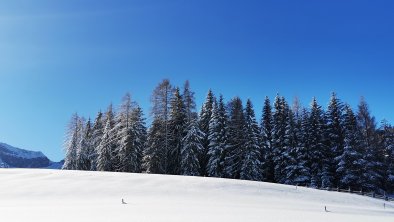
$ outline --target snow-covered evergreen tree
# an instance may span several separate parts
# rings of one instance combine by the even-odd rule
[[[208,138],[210,142],[209,147],[209,153],[208,151],[209,159],[207,167],[208,176],[215,177],[224,177],[224,164],[225,152],[228,145],[228,130],[227,126],[228,122],[228,117],[227,115],[223,97],[224,96],[220,95],[219,100],[214,102],[212,117],[210,121],[209,128],[209,134]]]
[[[202,142],[204,148],[199,157],[200,169],[200,175],[202,176],[206,176],[208,175],[207,170],[207,165],[210,157],[208,156],[210,140],[209,142],[209,127],[210,121],[212,117],[213,107],[213,105],[215,98],[213,94],[212,90],[209,90],[204,103],[202,107],[201,111],[199,115],[199,127],[200,129],[204,134],[205,135]]]
[[[345,105],[344,111],[345,110],[343,123],[344,127],[344,133],[345,137],[344,142],[344,149],[341,155],[336,158],[336,162],[338,162],[337,175],[341,175],[340,180],[339,186],[346,189],[349,188],[359,190],[361,190],[363,181],[363,174],[362,170],[365,163],[363,160],[363,156],[360,144],[360,136],[359,131],[357,128],[357,122],[356,117],[353,112],[349,105]]]
[[[141,172],[142,156],[146,139],[146,129],[143,116],[142,109],[134,102],[132,102],[129,93],[124,98],[118,115],[120,120],[117,128],[118,146],[119,171],[124,172],[131,172],[136,173]]]
[[[310,167],[309,140],[309,112],[305,108],[300,111],[301,113],[296,120],[294,131],[295,135],[297,139],[297,143],[295,151],[296,153],[292,155],[295,156],[294,173],[293,183],[296,185],[309,185],[311,180]]]
[[[318,105],[316,98],[313,98],[311,105],[311,108],[309,118],[309,127],[308,125],[309,133],[309,151],[311,166],[311,187],[320,187],[327,184],[322,181],[329,181],[325,178],[329,173],[329,169],[325,161],[326,146],[324,144],[325,139],[324,136],[324,121],[323,112],[320,105]]]
[[[147,173],[162,174],[167,173],[167,151],[164,146],[166,139],[165,131],[163,130],[165,127],[165,122],[161,119],[157,118],[154,119],[152,124],[148,131],[147,143],[146,148],[144,152],[143,163],[143,167]]]
[[[102,139],[104,131],[103,116],[101,111],[98,113],[93,125],[92,132],[92,146],[93,152],[89,155],[89,159],[91,164],[91,166],[90,170],[94,171],[97,170],[97,165],[98,149]]]
[[[114,121],[114,113],[112,109],[112,103],[107,110],[106,115],[105,126],[102,139],[97,150],[98,151],[97,164],[97,170],[100,171],[113,171],[115,167],[114,165],[113,167],[113,151],[116,147],[116,142],[114,132],[113,130],[115,122]]]
[[[385,162],[386,179],[385,186],[386,190],[390,193],[394,193],[394,128],[385,120],[383,120],[381,125],[382,137],[382,141],[385,152],[384,156]]]
[[[245,111],[245,126],[244,130],[245,136],[245,142],[243,150],[243,156],[241,170],[240,175],[240,179],[247,180],[262,181],[262,174],[261,159],[260,161],[262,151],[260,146],[259,135],[259,129],[252,103],[250,100],[247,100]]]
[[[382,187],[382,183],[384,179],[383,164],[382,162],[383,152],[380,148],[378,140],[378,136],[376,130],[376,125],[375,118],[371,116],[368,106],[364,99],[362,98],[358,107],[357,119],[359,128],[361,135],[361,146],[363,150],[364,156],[363,158],[365,161],[363,172],[364,172],[363,179],[364,182],[363,185],[364,190],[369,191],[374,191],[379,192]]]
[[[188,127],[186,136],[182,139],[181,156],[181,174],[183,175],[196,176],[200,175],[199,172],[200,168],[198,158],[199,153],[203,150],[202,141],[204,135],[202,131],[200,130],[196,121],[192,121]]]
[[[90,157],[95,151],[93,147],[92,146],[92,135],[91,122],[89,118],[84,128],[82,133],[82,137],[80,143],[79,148],[77,151],[77,169],[80,170],[90,170],[91,168],[91,161]]]
[[[326,156],[327,161],[333,181],[330,181],[334,187],[338,187],[340,180],[344,176],[340,175],[341,170],[338,171],[340,159],[344,151],[344,145],[343,112],[343,105],[341,101],[337,98],[336,93],[332,93],[326,114],[327,125],[326,130],[327,136],[326,140],[326,144],[329,150],[329,156]]]
[[[182,96],[180,95],[179,88],[176,88],[173,98],[171,101],[170,111],[169,126],[168,124],[170,134],[168,156],[168,172],[166,173],[177,175],[181,174],[181,157],[182,141],[186,134],[187,125],[187,118]]]
[[[261,122],[261,146],[263,151],[262,154],[261,160],[262,162],[263,180],[269,182],[274,182],[275,180],[274,175],[274,171],[275,171],[273,159],[272,134],[273,126],[272,113],[272,109],[269,98],[266,96],[265,98]]]
[[[170,160],[168,155],[170,152],[170,141],[171,137],[169,128],[170,110],[170,104],[172,100],[174,93],[174,89],[170,83],[169,79],[164,79],[155,89],[152,95],[151,99],[152,107],[151,114],[153,118],[152,129],[149,130],[148,140],[147,155],[148,155],[145,159],[145,164],[144,164],[149,172],[156,173],[168,173],[169,171],[168,167]],[[158,162],[157,155],[162,157]],[[155,161],[150,163],[146,161]],[[164,156],[160,155],[163,154]]]
[[[230,114],[228,126],[229,134],[229,144],[226,150],[225,165],[226,169],[225,170],[225,177],[239,179],[240,177],[241,170],[244,156],[245,134],[244,130],[246,125],[242,101],[239,97],[234,97],[229,104],[229,112]]]
[[[80,150],[81,141],[83,136],[83,132],[84,122],[83,118],[79,117],[77,113],[75,113],[72,117],[68,126],[68,129],[66,135],[66,139],[64,144],[64,148],[66,152],[65,161],[63,166],[62,169],[69,170],[74,170],[78,169],[77,159],[78,150]]]
[[[284,98],[277,95],[275,99],[274,105],[273,122],[273,131],[272,135],[273,139],[273,145],[272,143],[273,151],[274,173],[275,182],[284,183],[286,175],[284,171],[286,166],[285,165],[284,157],[285,149],[285,139],[287,122],[286,121],[288,107],[286,102]]]

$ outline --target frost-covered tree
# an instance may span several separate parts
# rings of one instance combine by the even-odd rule
[[[234,97],[229,104],[229,112],[230,114],[228,126],[229,134],[229,142],[227,150],[226,148],[225,167],[226,167],[225,172],[225,177],[239,179],[241,171],[244,155],[244,146],[246,141],[245,138],[245,119],[242,101],[239,97]]]
[[[227,115],[223,97],[221,94],[218,102],[215,101],[211,120],[209,126],[209,134],[208,138],[210,142],[209,147],[209,153],[208,151],[209,159],[207,167],[208,176],[217,177],[224,177],[224,168],[225,166],[224,159],[226,155],[226,149],[228,145],[228,126],[227,128],[228,121],[228,117]]]
[[[196,121],[197,120],[197,116],[195,98],[195,94],[190,88],[190,84],[188,80],[184,83],[182,98],[183,98],[184,104],[187,120],[187,125],[189,125],[192,121]]]
[[[261,156],[263,176],[263,180],[269,182],[273,182],[275,181],[274,174],[275,169],[273,160],[272,133],[273,128],[272,109],[269,98],[266,96],[265,98],[262,115],[261,124],[261,146],[263,151]]]
[[[114,132],[113,130],[115,122],[114,119],[114,115],[115,115],[112,109],[112,104],[111,104],[108,109],[106,113],[105,126],[102,139],[97,150],[98,151],[97,164],[97,170],[100,171],[113,171],[115,167],[114,165],[113,167],[113,151],[116,147],[116,142]]]
[[[390,193],[394,193],[394,128],[385,120],[383,120],[381,125],[382,139],[382,144],[384,148],[385,153],[384,154],[385,165],[386,177],[385,187],[388,192]]]
[[[326,118],[327,122],[326,131],[327,136],[326,140],[326,144],[329,150],[329,156],[326,156],[327,161],[333,181],[329,182],[333,184],[333,186],[337,187],[342,177],[340,174],[341,170],[338,171],[340,161],[341,161],[339,157],[343,155],[344,149],[344,142],[343,115],[343,105],[341,101],[337,98],[336,93],[332,93],[326,113]]]
[[[364,156],[363,158],[365,161],[363,172],[364,172],[363,179],[364,182],[363,185],[364,190],[373,191],[379,191],[382,187],[382,181],[384,180],[383,163],[382,164],[383,151],[380,146],[378,140],[378,136],[376,130],[376,125],[375,118],[371,116],[368,106],[364,99],[362,98],[358,107],[357,119],[359,128],[361,135],[361,146],[363,150]]]
[[[309,118],[309,127],[308,125],[309,131],[309,151],[311,166],[311,186],[316,187],[322,187],[326,184],[322,181],[329,181],[325,178],[329,175],[329,169],[325,161],[325,154],[327,149],[324,143],[325,142],[324,133],[324,121],[323,112],[320,105],[318,105],[316,98],[313,98],[311,105],[310,113]]]
[[[181,157],[182,141],[186,134],[187,125],[187,118],[182,96],[180,95],[179,88],[176,88],[174,95],[171,101],[170,108],[170,115],[168,128],[170,137],[169,138],[169,149],[167,154],[168,156],[168,166],[167,173],[177,175],[181,174]]]
[[[146,129],[143,116],[142,109],[134,102],[132,102],[129,93],[124,98],[118,115],[119,119],[117,135],[118,139],[118,147],[119,171],[124,172],[131,172],[136,173],[141,172],[142,157],[142,153],[144,149],[144,144],[146,140]]]
[[[259,129],[252,103],[250,100],[247,100],[245,111],[245,127],[244,125],[245,142],[243,150],[243,156],[241,170],[240,175],[240,179],[247,180],[262,181],[262,174],[261,159],[260,161],[262,151],[260,146],[259,135]]]
[[[210,140],[209,139],[209,127],[210,121],[212,117],[213,108],[213,104],[215,99],[212,90],[209,90],[204,103],[202,107],[201,111],[199,115],[199,127],[200,129],[204,134],[205,135],[202,142],[204,148],[201,153],[199,157],[200,169],[200,175],[204,176],[208,176],[207,170],[207,166],[209,159],[209,154],[208,156]]]
[[[301,113],[297,118],[295,124],[294,132],[297,139],[296,144],[296,150],[292,150],[296,153],[292,155],[295,156],[294,173],[293,184],[298,185],[309,185],[311,180],[310,167],[309,140],[309,112],[305,108],[300,111]]]
[[[287,122],[286,122],[288,106],[284,98],[277,95],[275,99],[274,105],[273,122],[273,134],[272,132],[273,141],[272,145],[273,151],[274,175],[275,182],[284,183],[286,175],[284,171],[285,169],[284,153],[286,152],[285,148],[285,139]]]
[[[344,148],[342,154],[336,158],[336,162],[338,162],[337,175],[341,175],[339,183],[339,186],[343,188],[348,188],[360,190],[363,182],[363,172],[362,170],[365,163],[363,159],[363,156],[360,144],[360,136],[359,131],[357,127],[357,122],[356,117],[353,112],[349,105],[345,105],[344,120],[343,119],[344,133]]]
[[[198,158],[199,153],[203,150],[202,141],[204,135],[202,131],[200,130],[196,121],[192,121],[188,127],[186,136],[182,139],[181,156],[181,174],[183,175],[196,176],[200,175],[199,172],[200,168]]]
[[[100,111],[95,119],[92,130],[92,137],[91,135],[92,144],[91,144],[93,151],[89,156],[89,161],[90,159],[91,166],[90,170],[94,171],[97,170],[97,165],[98,149],[102,139],[104,130],[103,117],[102,112]]]
[[[66,133],[66,139],[64,144],[64,148],[66,153],[64,165],[63,165],[62,169],[69,170],[74,170],[78,169],[77,158],[78,150],[80,149],[81,141],[83,136],[84,120],[83,118],[79,117],[77,113],[75,113],[72,117],[68,126],[68,129]]]
[[[166,138],[165,132],[163,129],[165,124],[162,119],[156,118],[151,125],[148,131],[147,143],[146,148],[144,152],[143,163],[143,167],[146,171],[148,173],[161,174],[165,174],[167,171],[167,153],[164,145]]]
[[[77,151],[77,169],[80,170],[90,170],[91,168],[91,155],[93,155],[95,151],[92,145],[92,133],[91,122],[89,118],[85,126],[82,133],[82,137],[80,141],[79,149]]]
[[[161,158],[161,163],[145,163],[149,166],[159,166],[156,164],[163,165],[159,168],[165,167],[160,171],[157,167],[158,172],[155,173],[168,173],[168,167],[169,163],[168,154],[170,149],[169,145],[170,139],[169,123],[170,113],[170,104],[172,100],[174,93],[174,89],[168,79],[164,79],[155,89],[152,94],[151,99],[152,106],[151,115],[153,118],[154,130],[150,130],[149,138],[151,139],[147,144],[154,147],[147,147],[148,151],[151,155],[156,154],[162,153],[166,156]],[[145,160],[154,160],[155,158],[146,157]],[[155,143],[160,139],[161,143]],[[150,169],[154,171],[155,167]],[[152,133],[158,134],[153,136]]]

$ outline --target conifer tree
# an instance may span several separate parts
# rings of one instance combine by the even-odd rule
[[[169,149],[167,154],[168,156],[168,173],[170,174],[179,175],[181,172],[181,157],[182,141],[186,133],[187,125],[187,118],[185,109],[182,97],[181,97],[179,88],[176,88],[173,98],[171,101],[170,109],[169,128],[170,137],[169,142]]]
[[[284,173],[285,167],[284,155],[285,149],[285,140],[287,121],[286,123],[287,112],[286,114],[287,108],[287,104],[284,98],[277,95],[275,99],[274,105],[273,122],[273,134],[272,132],[273,140],[273,151],[274,173],[274,177],[275,181],[280,183],[284,183],[285,177],[285,171]]]
[[[209,159],[209,154],[208,156],[210,142],[208,136],[209,138],[209,124],[212,117],[213,105],[215,99],[212,90],[209,90],[204,103],[202,107],[201,111],[199,115],[199,127],[200,129],[204,134],[205,135],[202,142],[204,148],[201,153],[199,157],[200,169],[200,175],[203,176],[207,176],[207,166]]]
[[[114,113],[112,109],[112,104],[108,107],[108,111],[106,113],[105,127],[104,129],[103,136],[98,148],[97,167],[98,172],[99,171],[113,171],[115,166],[113,166],[113,151],[116,147],[116,143],[115,138],[113,130],[115,122],[114,121]]]
[[[327,166],[324,161],[325,156],[324,156],[326,148],[324,144],[324,131],[323,127],[324,125],[324,121],[323,112],[320,105],[318,105],[316,98],[313,98],[311,105],[311,109],[309,119],[309,150],[311,166],[311,187],[320,187],[324,185],[323,179],[328,173],[329,170]]]
[[[86,124],[86,125],[83,130],[82,135],[82,136],[77,154],[77,169],[80,170],[90,170],[91,168],[91,161],[89,157],[94,153],[94,150],[92,146],[92,134],[91,123],[90,119],[89,119]]]
[[[146,150],[144,152],[143,163],[143,167],[147,173],[162,174],[167,173],[167,151],[163,145],[166,139],[165,131],[163,129],[165,124],[162,119],[157,118],[154,119],[152,124],[148,131]]]
[[[259,138],[259,129],[252,103],[250,100],[247,100],[245,111],[245,124],[244,129],[245,137],[245,141],[243,153],[241,170],[240,175],[240,179],[247,180],[261,181],[262,179],[261,163],[260,158],[262,154]]]
[[[223,96],[220,94],[219,101],[214,101],[212,117],[210,121],[209,128],[209,134],[208,138],[210,142],[209,147],[209,151],[208,153],[209,159],[207,167],[208,175],[212,177],[224,177],[224,164],[225,153],[228,143],[228,130],[227,126],[228,122],[228,119],[224,102]]]
[[[269,98],[266,95],[263,108],[263,112],[261,122],[261,146],[263,151],[261,156],[263,176],[265,178],[262,180],[269,182],[273,182],[275,181],[274,174],[273,149],[272,144],[273,144],[272,137],[273,124],[272,115],[272,109]]]
[[[70,121],[66,135],[66,139],[64,145],[66,153],[64,165],[63,165],[62,169],[69,170],[74,170],[78,169],[77,158],[78,151],[80,148],[80,144],[83,134],[83,118],[79,117],[77,113],[74,113]]]
[[[344,149],[344,145],[343,120],[343,106],[340,100],[337,98],[336,93],[332,93],[326,114],[327,125],[326,129],[327,133],[326,144],[329,150],[330,151],[326,157],[329,169],[332,176],[333,181],[329,181],[336,187],[339,185],[340,180],[342,176],[339,172],[343,171],[338,171],[340,159],[339,157],[343,155]]]
[[[386,190],[390,193],[394,193],[394,128],[385,120],[383,120],[381,125],[382,137],[382,141],[385,152],[384,155],[385,163],[386,179],[385,186]]]
[[[364,183],[363,184],[364,190],[371,191],[379,192],[382,187],[382,182],[384,178],[383,173],[383,164],[381,159],[383,155],[379,145],[377,132],[376,131],[376,125],[375,118],[371,116],[368,106],[364,99],[362,98],[358,107],[357,119],[359,128],[361,135],[361,146],[363,150],[364,156],[363,158],[365,161],[363,172],[364,172],[363,179]]]
[[[201,142],[204,136],[203,132],[199,129],[196,121],[192,121],[188,127],[186,136],[182,139],[181,154],[181,174],[184,175],[194,176],[198,176],[200,168],[198,158],[199,153],[202,151],[203,147]]]
[[[356,117],[353,112],[349,105],[345,105],[344,122],[344,133],[345,137],[344,142],[344,149],[342,155],[337,157],[336,161],[338,164],[337,174],[341,176],[339,185],[343,188],[349,188],[354,189],[361,190],[361,186],[363,182],[362,171],[364,164],[360,141],[360,136],[359,131],[357,128],[357,122]]]
[[[99,111],[93,125],[92,132],[92,153],[90,153],[89,158],[91,165],[91,166],[90,170],[94,171],[97,170],[97,165],[98,149],[101,142],[103,135],[104,129],[102,113],[103,112]]]
[[[241,171],[244,155],[245,134],[244,131],[246,123],[245,124],[245,119],[243,107],[241,99],[238,97],[234,97],[231,101],[229,105],[230,118],[228,123],[229,131],[229,144],[226,152],[225,163],[225,177],[239,179]]]

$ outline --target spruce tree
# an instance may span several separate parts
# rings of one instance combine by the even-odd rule
[[[202,151],[203,147],[201,142],[204,136],[203,132],[200,130],[196,121],[192,121],[188,127],[186,136],[182,139],[181,154],[181,174],[183,175],[196,176],[200,175],[199,172],[200,168],[198,158],[199,153]]]
[[[81,139],[80,142],[79,148],[77,152],[77,169],[80,170],[90,170],[91,168],[91,161],[89,157],[95,152],[92,146],[92,134],[91,123],[90,119],[89,119],[86,124],[86,125],[83,130],[83,134]]]
[[[323,187],[324,183],[323,180],[329,181],[324,178],[328,175],[329,169],[325,161],[326,146],[324,144],[324,121],[323,112],[320,105],[318,105],[316,98],[313,98],[311,105],[309,120],[309,127],[308,125],[309,132],[309,152],[311,165],[310,170],[311,168],[311,187]]]
[[[392,193],[394,192],[394,128],[384,120],[381,125],[382,137],[382,141],[385,153],[384,153],[386,177],[385,187],[387,191],[387,192]]]
[[[228,123],[229,131],[229,144],[226,152],[225,163],[225,177],[239,179],[240,177],[241,170],[244,156],[245,134],[244,130],[246,125],[245,120],[243,109],[242,100],[238,97],[234,97],[231,101],[229,105],[230,118]]]
[[[361,146],[363,150],[365,162],[363,170],[364,174],[363,177],[364,185],[363,183],[364,190],[368,191],[372,191],[379,192],[382,187],[382,183],[384,179],[383,164],[381,159],[382,155],[379,144],[378,140],[378,136],[376,130],[376,125],[375,118],[371,116],[368,106],[364,99],[362,98],[358,107],[357,119],[359,128],[361,135]]]
[[[199,127],[200,129],[204,134],[205,135],[202,142],[204,148],[201,153],[199,157],[200,169],[200,175],[202,176],[206,176],[208,175],[207,170],[207,165],[210,157],[208,156],[210,140],[209,142],[209,124],[212,117],[213,108],[213,104],[215,99],[212,90],[209,90],[204,103],[202,107],[201,111],[199,115]]]
[[[286,176],[284,171],[285,169],[284,152],[285,154],[285,140],[287,121],[286,123],[287,112],[286,114],[287,108],[287,104],[284,98],[277,95],[275,99],[274,105],[273,122],[273,131],[272,135],[273,139],[273,152],[274,174],[274,178],[276,182],[280,183],[284,183],[285,178]]]
[[[89,156],[89,161],[90,159],[91,166],[90,170],[94,171],[97,170],[97,165],[98,149],[102,139],[104,131],[103,118],[101,110],[100,112],[99,111],[93,125],[92,132],[92,152]]]
[[[344,133],[345,137],[344,142],[344,149],[341,155],[336,158],[336,162],[338,162],[337,174],[341,176],[339,186],[343,188],[348,188],[352,189],[361,190],[361,186],[363,182],[362,171],[364,164],[360,141],[360,136],[359,131],[357,128],[357,122],[356,117],[353,112],[350,106],[346,105],[344,109],[345,110],[344,117]]]
[[[293,181],[295,185],[301,185],[305,186],[310,184],[311,178],[311,173],[310,169],[311,165],[310,159],[309,146],[310,142],[309,141],[309,114],[306,108],[301,109],[301,113],[296,121],[295,134],[297,138],[297,143],[295,152],[295,160],[296,162],[294,172],[294,177]]]
[[[75,113],[72,117],[68,126],[68,130],[67,130],[65,143],[64,145],[66,153],[64,165],[63,165],[62,169],[69,170],[74,170],[78,169],[77,158],[78,151],[80,148],[80,143],[82,139],[83,135],[83,118],[79,117],[77,113]]]
[[[168,173],[170,174],[179,175],[181,172],[181,158],[182,140],[186,134],[187,125],[187,118],[182,96],[180,95],[179,88],[176,88],[173,98],[171,101],[170,110],[169,126],[168,127],[170,135],[169,142],[169,149],[167,154],[168,156]]]
[[[272,113],[272,109],[269,98],[266,95],[263,108],[263,112],[261,122],[261,146],[263,151],[261,156],[263,176],[263,180],[269,182],[273,182],[275,181],[274,174],[275,168],[274,170],[273,153],[273,149],[272,145],[273,143],[272,138],[273,140],[272,134],[273,126]]]
[[[165,122],[161,119],[157,118],[154,119],[152,124],[148,131],[147,143],[146,148],[144,152],[143,163],[143,167],[147,173],[162,174],[167,173],[167,151],[164,146],[166,139],[165,131],[163,130],[165,127]]]
[[[210,142],[208,155],[209,157],[208,165],[207,166],[208,176],[215,177],[224,177],[224,169],[225,165],[224,161],[226,149],[228,145],[228,130],[227,126],[228,122],[228,117],[227,115],[223,97],[224,96],[220,95],[219,100],[214,102],[212,117],[210,121],[209,128],[209,134],[208,138]]]
[[[343,120],[343,106],[340,100],[337,98],[336,93],[332,93],[326,114],[327,125],[326,130],[327,134],[326,143],[330,152],[329,151],[329,156],[326,156],[327,161],[333,181],[330,181],[334,187],[338,186],[340,181],[343,176],[339,173],[343,171],[338,171],[340,159],[344,151],[344,145]]]
[[[259,138],[259,129],[252,103],[250,100],[247,100],[245,111],[245,127],[244,125],[245,141],[243,152],[242,163],[240,175],[240,179],[247,180],[262,181],[261,161],[260,159],[262,154]]]
[[[114,165],[113,167],[113,151],[116,147],[115,135],[113,130],[115,122],[114,121],[114,113],[112,109],[112,104],[108,107],[108,111],[106,113],[105,127],[104,129],[103,136],[98,148],[97,167],[98,172],[99,171],[113,171],[115,167]]]

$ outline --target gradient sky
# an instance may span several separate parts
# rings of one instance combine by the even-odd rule
[[[168,78],[176,85],[181,85],[189,78],[200,108],[209,87],[228,99],[239,94],[243,99],[252,98],[259,117],[264,97],[268,95],[273,99],[277,91],[290,101],[297,95],[304,105],[308,105],[312,97],[316,96],[321,106],[326,107],[331,92],[336,91],[340,99],[356,106],[361,96],[365,97],[378,121],[385,118],[394,124],[394,1],[332,0],[315,1],[291,0],[254,1],[206,0],[131,1],[66,0],[62,1],[44,0],[21,1],[14,0],[0,2],[0,141],[23,148],[43,151],[50,159],[58,161],[63,158],[62,145],[66,126],[73,112],[77,112],[86,117],[94,118],[98,110],[104,110],[111,101],[117,106],[125,93],[130,92],[148,115],[150,109],[149,98],[154,87],[164,78]]]

